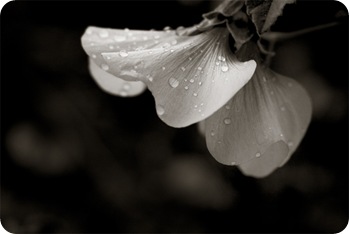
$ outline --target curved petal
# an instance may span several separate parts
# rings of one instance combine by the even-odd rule
[[[125,97],[130,97],[138,95],[142,93],[143,93],[146,88],[146,86],[143,82],[137,81],[126,81],[114,76],[111,74],[107,72],[102,69],[90,58],[89,61],[89,69],[92,76],[101,89],[102,89],[106,92],[115,95]]]
[[[247,83],[253,74],[257,64],[252,60],[245,62],[239,62],[236,57],[230,50],[228,40],[229,31],[223,28],[216,28],[195,36],[175,36],[166,40],[177,42],[173,43],[167,42],[168,46],[162,47],[156,46],[150,49],[114,53],[102,53],[103,58],[109,72],[116,76],[126,80],[138,80],[144,82],[152,93],[155,99],[158,116],[167,124],[174,127],[184,127],[202,120],[211,115],[227,102],[231,97]]]
[[[206,140],[209,151],[214,156],[216,160],[224,164],[231,165],[239,165],[240,169],[247,175],[258,177],[266,176],[286,162],[297,147],[305,133],[311,118],[311,102],[305,90],[295,81],[265,68],[257,67],[256,72],[251,81],[230,100],[224,108],[222,108],[205,121],[206,133]]]
[[[83,48],[90,58],[92,58],[94,62],[104,70],[108,73],[108,67],[107,67],[101,54],[109,52],[118,52],[122,54],[126,52],[141,50],[156,47],[166,47],[170,43],[174,43],[173,39],[175,36],[175,31],[171,30],[157,31],[131,30],[127,29],[122,30],[120,29],[114,29],[102,28],[90,26],[86,30],[84,34],[81,39],[81,41]],[[130,77],[128,80],[137,80],[137,79]]]

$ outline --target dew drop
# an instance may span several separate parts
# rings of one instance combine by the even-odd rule
[[[190,81],[190,83],[194,83],[194,79],[190,79],[189,83]]]
[[[172,53],[175,51],[172,49],[169,51]]]
[[[125,51],[120,51],[119,53],[120,57],[127,57],[128,55],[129,54]]]
[[[202,84],[202,82],[197,83],[199,84],[200,87]]]
[[[257,152],[255,156],[257,157],[257,158],[261,156],[262,155],[258,152],[258,154]]]
[[[194,108],[197,108],[198,106],[199,105],[195,105]]]
[[[109,34],[107,30],[102,30],[99,32],[99,36],[102,38],[106,38],[110,35]]]
[[[114,40],[117,42],[121,42],[126,40],[126,37],[124,36],[114,36]]]
[[[178,80],[174,78],[170,78],[169,81],[170,86],[173,88],[174,88],[178,87],[179,83],[179,81]]]
[[[190,88],[187,86],[185,86],[184,89],[187,90]]]
[[[151,75],[147,75],[146,77],[151,83],[153,81],[153,77]]]
[[[197,93],[193,93],[193,96],[197,97],[199,95]]]
[[[221,61],[222,60],[222,56],[218,56],[218,60]]]
[[[101,68],[106,71],[109,70],[109,66],[106,64],[101,64]]]
[[[131,86],[130,84],[126,83],[123,85],[123,89],[126,90],[130,90]]]
[[[216,62],[216,65],[219,66],[220,64],[220,62]]]
[[[227,67],[229,66],[223,65],[221,68],[221,69],[223,72],[227,72],[229,68]]]
[[[160,105],[157,105],[156,110],[157,114],[160,116],[162,116],[165,112],[164,107]]]
[[[123,98],[124,97],[128,96],[128,92],[124,90],[120,92],[120,94]]]
[[[226,118],[225,120],[224,118],[224,123],[227,125],[231,124],[231,119],[230,118]]]

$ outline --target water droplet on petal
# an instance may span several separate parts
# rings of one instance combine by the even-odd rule
[[[219,66],[220,64],[220,62],[216,62],[216,65]]]
[[[106,64],[101,64],[101,68],[106,71],[109,70],[109,66]]]
[[[147,75],[146,77],[151,83],[153,81],[153,77],[151,75]]]
[[[162,116],[165,112],[164,107],[160,105],[157,105],[156,110],[157,114],[160,116]]]
[[[99,31],[99,36],[102,38],[106,38],[110,35],[109,34],[107,30],[103,30]]]
[[[170,78],[169,81],[170,86],[173,88],[174,88],[178,87],[179,83],[179,81],[178,80],[174,78]]]
[[[202,70],[202,67],[200,67],[196,68],[200,71]]]
[[[181,70],[184,71],[186,70],[185,67],[181,67]]]
[[[199,95],[197,93],[193,93],[193,96],[197,97]]]
[[[117,42],[121,42],[126,40],[126,37],[124,36],[114,36],[114,40]]]
[[[190,88],[187,86],[185,86],[184,89],[187,90]]]
[[[258,152],[258,154],[257,152],[255,156],[257,157],[257,158],[261,156],[262,155]]]
[[[221,69],[223,72],[227,72],[229,68],[227,67],[229,66],[223,65],[221,68]]]
[[[227,125],[231,124],[231,119],[230,118],[226,118],[225,120],[224,118],[224,123]]]
[[[202,82],[197,83],[199,84],[200,87],[202,84]]]
[[[119,53],[120,57],[127,57],[128,55],[129,54],[125,51],[120,51]]]
[[[163,72],[166,68],[164,67],[162,67]]]
[[[231,161],[231,165],[234,166],[236,165],[236,162],[233,161],[232,163]]]
[[[190,83],[194,83],[194,79],[190,79],[189,83],[190,81]]]
[[[120,93],[121,96],[124,97],[128,96],[128,92],[124,90],[123,89]]]
[[[126,83],[123,85],[123,89],[126,90],[130,90],[131,86],[130,84]]]

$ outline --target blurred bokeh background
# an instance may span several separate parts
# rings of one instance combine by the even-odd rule
[[[207,150],[204,138],[199,134],[196,125],[181,129],[168,128],[156,115],[154,101],[149,91],[137,97],[128,99],[112,96],[102,91],[89,75],[86,56],[80,45],[80,38],[87,26],[139,29],[162,29],[166,27],[190,26],[200,21],[202,13],[209,11],[217,2],[203,1],[156,1],[150,2],[123,1],[109,2],[10,2],[1,11],[1,223],[8,231],[17,233],[108,232],[339,232],[347,225],[348,219],[348,27],[346,18],[337,26],[298,37],[278,44],[272,66],[279,73],[293,77],[306,87],[312,98],[314,108],[313,119],[303,142],[287,164],[266,178],[256,179],[243,176],[237,168],[225,166],[216,162]],[[339,1],[306,1],[285,7],[284,15],[272,29],[280,31],[292,31],[342,19],[348,12]]]

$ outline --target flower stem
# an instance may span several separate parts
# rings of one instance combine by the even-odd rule
[[[269,66],[271,59],[275,54],[273,51],[277,42],[281,42],[282,41],[291,39],[302,35],[320,30],[326,29],[334,26],[339,25],[339,22],[333,22],[325,24],[316,26],[303,29],[292,32],[266,32],[261,35],[261,39],[268,41],[268,45],[267,49],[263,48],[260,42],[258,44],[262,52],[266,54],[265,65]]]

